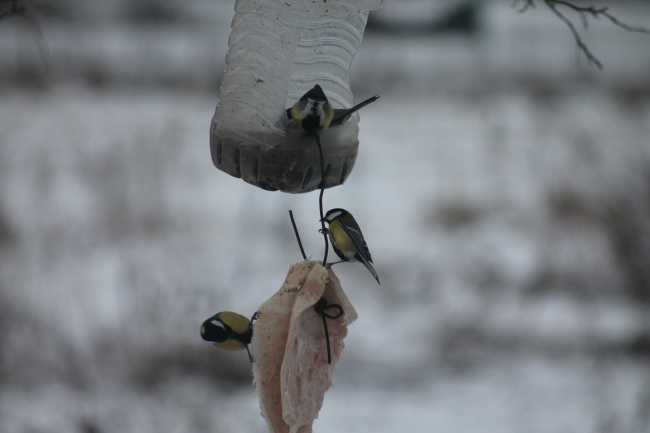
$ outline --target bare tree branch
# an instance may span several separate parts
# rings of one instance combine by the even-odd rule
[[[525,0],[523,6],[519,9],[518,10],[519,13],[523,13],[527,11],[530,8],[536,9],[536,6],[533,0]],[[520,2],[520,0],[514,0],[513,3],[512,8],[516,8]]]
[[[588,14],[597,19],[599,16],[603,16],[610,20],[615,25],[628,31],[641,33],[650,34],[650,29],[640,26],[631,26],[620,21],[610,13],[608,7],[602,7],[598,8],[594,6],[589,6],[583,7],[575,5],[570,2],[563,0],[544,0],[546,4],[554,3],[563,5],[579,13],[584,22],[584,26],[587,27],[587,14]]]
[[[564,22],[571,32],[579,50],[586,58],[589,64],[593,64],[600,69],[603,68],[602,64],[585,43],[573,22],[558,9],[558,6],[563,6],[577,13],[581,21],[584,28],[588,28],[589,22],[589,17],[596,19],[602,16],[606,18],[616,26],[628,31],[646,34],[650,34],[650,29],[639,26],[631,26],[621,21],[611,14],[608,7],[580,6],[565,0],[541,0],[560,20]],[[530,8],[536,9],[535,0],[514,0],[513,7],[517,8],[520,2],[524,3],[518,10],[519,13],[524,13]]]
[[[9,3],[9,6],[4,10],[0,10],[0,21],[4,18],[9,18],[14,15],[18,16],[22,18],[26,26],[32,34],[35,40],[43,65],[45,75],[47,78],[50,74],[51,69],[50,64],[50,56],[48,47],[40,25],[37,19],[33,17],[27,12],[27,8],[23,5],[19,4],[19,0],[0,0],[0,4],[5,3]]]
[[[571,21],[567,18],[557,9],[554,1],[550,0],[544,0],[546,4],[567,26],[571,32],[574,37],[575,42],[579,50],[584,54],[587,59],[588,63],[594,63],[601,71],[603,67],[601,62],[595,56],[584,42],[581,37],[574,25]],[[585,20],[584,13],[580,15],[584,21]],[[588,26],[585,22],[584,27]]]

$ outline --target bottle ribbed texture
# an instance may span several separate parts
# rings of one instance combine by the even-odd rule
[[[265,0],[259,1],[237,0],[219,101],[211,126],[211,151],[214,164],[223,171],[265,189],[292,192],[306,192],[317,188],[320,181],[318,153],[313,137],[307,137],[295,131],[287,133],[288,121],[285,110],[316,84],[321,85],[335,109],[353,106],[353,99],[348,80],[348,71],[362,39],[369,10],[381,6],[382,0],[345,1],[326,0]],[[354,114],[345,125],[324,131],[321,136],[327,170],[326,187],[339,185],[347,178],[355,162],[358,145],[358,116]]]

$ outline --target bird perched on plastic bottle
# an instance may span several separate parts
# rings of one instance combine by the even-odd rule
[[[323,219],[329,226],[329,239],[336,254],[344,261],[352,262],[359,261],[367,268],[380,285],[378,276],[372,265],[372,258],[360,228],[353,216],[346,210],[340,208],[336,208],[328,211]]]
[[[246,349],[250,360],[253,361],[250,351],[248,347],[252,339],[253,333],[253,322],[246,317],[237,313],[226,311],[215,314],[203,322],[200,329],[200,333],[203,340],[213,343],[218,348],[230,351],[234,351]],[[255,320],[256,316],[255,314],[252,319]]]
[[[292,107],[286,110],[288,118],[301,130],[308,133],[316,133],[326,129],[344,124],[349,118],[351,114],[355,112],[378,99],[380,96],[374,96],[348,109],[334,109],[328,100],[321,87],[317,84],[300,98]]]

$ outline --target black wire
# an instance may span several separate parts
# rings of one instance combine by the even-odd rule
[[[289,210],[289,213],[291,221],[297,241],[302,255],[304,260],[308,260],[307,259],[299,234],[293,215],[292,210]]]
[[[330,346],[328,329],[326,320],[326,316],[323,314],[320,316],[322,317],[325,334],[327,352],[328,360],[328,364],[331,364],[331,350]]]
[[[320,191],[319,202],[319,207],[321,223],[322,226],[321,231],[324,237],[325,245],[325,251],[323,261],[323,266],[325,266],[327,262],[328,250],[329,244],[327,236],[327,230],[325,226],[323,206],[323,196],[325,188],[325,173],[323,153],[321,144],[319,134],[315,132],[314,135],[319,152],[321,175]]]
[[[328,364],[331,364],[331,352],[328,329],[326,319],[328,318],[333,320],[337,319],[343,315],[343,310],[341,306],[337,304],[329,304],[328,306],[327,300],[322,296],[314,306],[314,308],[317,313],[322,316],[323,324],[325,333],[326,345],[328,357]],[[337,309],[339,313],[332,315],[325,311],[329,309]]]

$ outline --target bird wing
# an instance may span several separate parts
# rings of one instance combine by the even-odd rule
[[[369,251],[367,244],[364,239],[361,231],[359,226],[354,221],[348,222],[344,222],[339,219],[343,228],[346,233],[352,240],[356,248],[358,255],[365,261],[372,263],[372,258]]]
[[[353,242],[357,252],[356,259],[362,262],[364,265],[377,281],[380,285],[378,275],[371,264],[372,260],[369,250],[358,225],[355,221],[343,222],[339,219],[344,230]]]
[[[355,246],[357,252],[356,259],[364,264],[364,265],[377,281],[380,285],[378,275],[371,264],[372,260],[369,250],[360,230],[356,224],[353,226],[345,224],[341,224],[345,231],[352,240]]]

